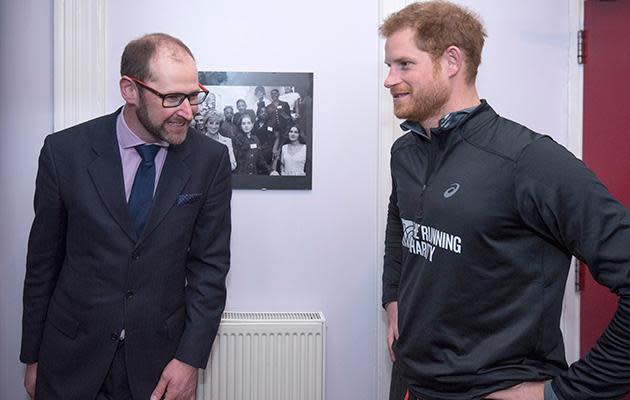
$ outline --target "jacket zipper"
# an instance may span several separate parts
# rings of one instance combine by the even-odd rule
[[[429,182],[432,176],[437,152],[436,147],[437,141],[436,143],[437,138],[433,137],[430,140],[428,150],[427,165],[424,180],[422,184],[418,205],[415,215],[415,219],[417,223],[421,223],[424,219],[424,202],[426,190],[428,189]]]

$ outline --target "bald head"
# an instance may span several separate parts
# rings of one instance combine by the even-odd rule
[[[177,62],[188,62],[191,58],[194,62],[194,56],[188,47],[180,40],[174,37],[164,33],[151,33],[143,36],[128,43],[123,52],[121,59],[121,76],[130,76],[144,81],[148,81],[152,79],[151,61],[158,57],[165,57]]]

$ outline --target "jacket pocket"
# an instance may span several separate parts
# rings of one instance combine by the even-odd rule
[[[183,330],[185,319],[185,306],[183,305],[177,309],[166,319],[165,323],[168,337],[171,339],[177,339],[181,334]]]
[[[47,320],[56,328],[62,333],[72,339],[76,338],[77,333],[79,325],[79,322],[66,310],[57,304],[53,300],[50,304],[47,316]]]
[[[179,194],[176,200],[176,206],[181,206],[194,203],[198,201],[202,197],[202,193],[188,193],[184,194]]]

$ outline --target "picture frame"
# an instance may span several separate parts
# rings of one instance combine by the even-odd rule
[[[199,81],[209,92],[204,102],[199,105],[199,121],[212,109],[214,117],[218,114],[222,116],[219,133],[224,137],[220,139],[227,146],[225,136],[231,140],[236,165],[233,169],[232,182],[233,189],[293,189],[312,190],[313,132],[313,73],[303,72],[255,72],[199,71]],[[198,122],[199,130],[212,137],[207,128],[207,123]],[[250,121],[253,126],[252,131],[246,132],[250,127]]]

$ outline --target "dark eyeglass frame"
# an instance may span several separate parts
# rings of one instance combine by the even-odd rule
[[[180,93],[162,93],[151,87],[141,80],[130,76],[125,76],[134,82],[162,99],[162,106],[165,108],[174,108],[180,106],[187,98],[191,106],[198,105],[202,103],[206,98],[210,92],[203,86],[199,82],[198,85],[201,90],[189,93],[190,94]],[[164,103],[170,98],[169,104]],[[172,100],[173,104],[170,104]]]

